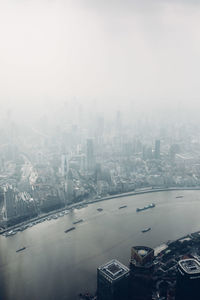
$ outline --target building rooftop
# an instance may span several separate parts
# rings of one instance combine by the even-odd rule
[[[99,267],[98,268],[102,275],[111,281],[114,281],[125,275],[129,273],[129,269],[117,260],[114,259]]]
[[[138,251],[138,254],[142,257],[146,256],[148,253],[148,251],[143,249],[142,249]]]
[[[146,256],[153,251],[155,251],[151,248],[146,246],[136,246],[132,247],[133,250],[138,253],[138,256],[139,254],[142,258]]]
[[[179,265],[182,269],[183,270],[188,274],[193,274],[200,273],[200,264],[197,260],[193,259],[187,259],[179,261]]]

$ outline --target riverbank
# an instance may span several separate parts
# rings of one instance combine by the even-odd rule
[[[54,215],[61,213],[65,211],[69,211],[72,209],[80,207],[81,208],[86,206],[87,205],[86,203],[82,201],[83,202],[78,202],[74,204],[68,205],[70,206],[63,207],[59,209],[46,213],[44,213],[34,218],[31,218],[23,222],[15,224],[15,225],[4,228],[6,229],[1,229],[0,231],[0,235],[4,233],[8,232],[12,230],[14,230],[20,227],[22,227],[34,222],[45,221],[48,217],[52,217]]]
[[[94,199],[90,201],[91,200],[84,202],[88,204],[99,202],[116,198],[120,198],[124,197],[131,196],[148,193],[161,192],[168,191],[172,191],[194,190],[200,190],[200,187],[179,187],[181,188],[175,187],[171,187],[173,188],[148,188],[137,190],[130,192],[123,193],[110,196],[105,197],[98,199]]]
[[[200,230],[189,234],[185,236],[179,238],[173,241],[169,241],[153,249],[154,251],[154,257],[151,262],[153,266],[151,270],[151,292],[152,296],[160,295],[163,290],[161,283],[165,283],[167,287],[167,291],[166,294],[175,294],[176,285],[177,277],[177,273],[179,261],[183,259],[191,259],[199,261],[199,254],[198,250],[200,246]],[[141,293],[142,296],[142,289],[144,285],[144,278],[140,277],[135,279],[137,280],[137,284],[140,288],[138,297]],[[80,294],[80,300],[89,299],[94,300],[97,298],[94,296],[88,297],[89,293],[84,294]],[[152,297],[152,299],[159,299],[156,297]],[[130,264],[127,265],[127,267],[130,268]],[[161,299],[166,299],[165,297]]]
[[[110,196],[104,197],[97,199],[86,200],[68,205],[68,206],[46,213],[40,215],[36,217],[14,225],[1,230],[0,233],[1,234],[5,233],[11,230],[13,230],[19,227],[28,225],[32,222],[35,222],[46,218],[55,214],[57,214],[66,210],[69,210],[77,208],[81,208],[87,205],[94,203],[100,202],[117,198],[121,198],[125,197],[138,195],[142,194],[159,192],[170,191],[174,191],[195,190],[200,190],[200,187],[180,187],[158,188],[154,188],[150,187],[152,188],[147,188],[139,189],[129,192],[117,194]]]
[[[149,193],[102,202],[92,204],[85,208],[75,209],[67,215],[56,220],[46,221],[8,238],[0,235],[0,263],[2,278],[6,280],[1,282],[7,297],[3,297],[10,300],[14,298],[17,300],[32,294],[37,299],[64,298],[78,300],[78,293],[88,291],[94,294],[96,289],[96,271],[97,267],[114,258],[126,265],[130,264],[131,248],[138,245],[144,245],[156,250],[155,255],[163,249],[154,249],[166,243],[166,241],[174,241],[190,233],[197,232],[200,228],[199,216],[200,206],[200,191],[179,191]],[[137,214],[136,208],[145,206],[151,203],[156,203],[156,208]],[[63,232],[74,225],[77,229],[67,234]],[[140,230],[147,227],[151,227],[151,231],[144,234]],[[81,219],[85,221],[76,227],[73,222]],[[15,251],[21,248],[25,246],[26,250],[19,253]],[[119,207],[126,204],[127,208],[119,210]],[[44,284],[50,287],[48,291],[44,290]],[[166,248],[166,255],[170,255],[169,248]],[[103,209],[102,213],[97,212],[98,207]],[[175,197],[183,194],[182,200]],[[55,278],[65,278],[66,280],[55,280]],[[23,282],[31,282],[25,286]],[[185,246],[186,240],[180,245]],[[18,277],[19,269],[22,276]],[[29,258],[34,257],[34,261]]]

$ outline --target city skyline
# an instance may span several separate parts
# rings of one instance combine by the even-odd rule
[[[33,119],[46,110],[52,113],[60,102],[76,102],[76,98],[84,105],[88,106],[93,105],[103,111],[107,110],[112,111],[113,106],[121,107],[126,106],[126,110],[130,109],[131,102],[134,115],[135,110],[147,112],[154,109],[179,110],[186,112],[191,109],[194,114],[199,105],[198,71],[200,42],[198,34],[200,7],[197,1],[152,1],[120,1],[98,2],[94,5],[92,1],[46,1],[12,1],[8,3],[2,2],[0,13],[2,42],[1,53],[2,58],[0,75],[1,83],[1,108],[12,109],[13,113],[25,119]]]
[[[200,2],[181,0],[9,0],[0,3],[0,159],[0,300],[173,300],[197,300],[199,292],[200,264],[200,124],[199,120],[200,100],[199,78],[200,56]]]

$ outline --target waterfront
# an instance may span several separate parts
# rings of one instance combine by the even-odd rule
[[[144,245],[155,247],[168,240],[174,240],[188,233],[200,230],[199,212],[200,208],[200,191],[166,191],[126,197],[92,204],[80,210],[76,209],[62,218],[44,222],[8,238],[0,236],[0,287],[2,299],[62,299],[75,300],[79,292],[90,291],[95,291],[96,285],[96,267],[112,258],[116,258],[125,264],[129,262],[131,245]],[[135,208],[144,206],[153,202],[157,206],[153,209],[137,213]],[[66,234],[63,231],[72,226],[72,223],[79,219],[84,219],[81,223],[76,225],[76,229]],[[153,229],[142,235],[141,230],[147,226]],[[16,250],[24,246],[28,247],[20,253],[16,253]],[[124,205],[128,206],[120,211],[118,208]],[[96,211],[99,207],[103,208],[102,212]],[[180,195],[184,195],[183,199],[175,197]]]

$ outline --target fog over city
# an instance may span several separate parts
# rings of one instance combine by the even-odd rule
[[[93,104],[104,112],[108,108],[113,110],[123,105],[129,111],[131,102],[133,115],[138,109],[148,111],[158,108],[163,109],[167,108],[179,110],[193,106],[195,111],[199,101],[199,89],[198,80],[200,41],[199,35],[200,9],[198,1],[93,1],[88,0],[82,1],[30,1],[2,1],[0,5],[1,59],[1,68],[0,72],[1,86],[0,94],[2,110],[5,106],[14,110],[13,114],[18,114],[26,119],[23,113],[28,112],[28,119],[33,116],[39,116],[46,112],[51,111],[61,103],[66,101],[73,103],[75,97],[84,105]]]
[[[1,0],[0,5],[0,255],[0,300],[61,300],[198,300],[200,271],[200,124],[199,120],[200,102],[199,74],[200,66],[200,1],[161,0]]]

